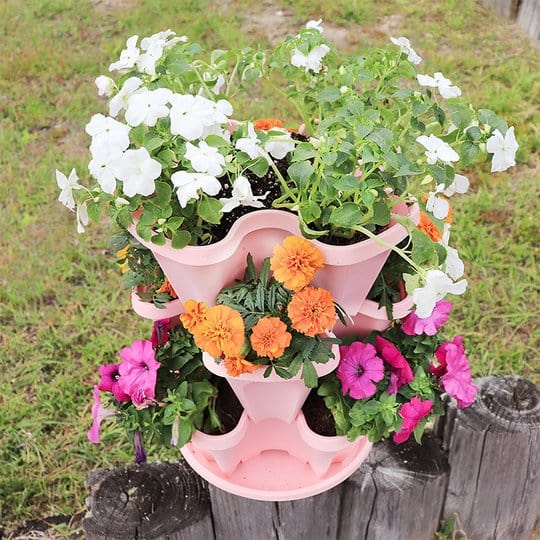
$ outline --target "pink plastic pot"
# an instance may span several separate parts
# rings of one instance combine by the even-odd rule
[[[347,325],[345,326],[338,320],[332,331],[337,337],[342,338],[353,336],[363,338],[367,336],[372,331],[385,331],[390,325],[392,320],[398,320],[404,318],[410,313],[413,302],[412,296],[408,296],[400,302],[393,304],[393,319],[388,319],[385,307],[380,308],[377,302],[370,300],[365,300],[357,314],[347,318]]]
[[[132,306],[135,312],[142,317],[148,319],[155,321],[176,316],[184,311],[182,302],[178,299],[173,300],[165,305],[164,308],[158,308],[153,303],[142,301],[137,294],[134,288],[131,293],[131,298]]]
[[[203,362],[206,368],[213,373],[226,379],[241,403],[250,419],[256,423],[268,419],[277,419],[287,423],[293,422],[297,416],[310,391],[305,385],[300,373],[290,379],[283,379],[273,371],[268,378],[264,378],[264,367],[252,373],[246,373],[236,377],[228,376],[224,365],[216,362],[214,358],[203,351]],[[324,364],[313,364],[318,376],[321,377],[335,370],[339,362],[339,347],[335,345],[331,348],[335,357]]]
[[[217,243],[206,246],[187,246],[180,250],[172,248],[169,241],[162,247],[143,241],[136,233],[134,224],[128,229],[136,239],[152,251],[182,302],[192,298],[214,305],[216,296],[221,289],[243,275],[247,254],[251,253],[257,266],[267,257],[271,256],[275,245],[281,243],[284,238],[290,235],[301,236],[297,215],[279,210],[267,209],[246,214],[236,221],[225,238]],[[311,241],[323,252],[325,266],[317,274],[313,284],[330,290],[339,304],[349,313],[357,313],[390,252],[388,245],[396,245],[408,235],[404,226],[393,222],[388,229],[377,236],[385,245],[376,240],[368,239],[349,246],[333,246],[315,240]],[[394,208],[396,214],[407,215],[416,222],[420,219],[418,205],[408,207],[402,202]]]
[[[254,499],[280,501],[308,497],[327,490],[341,482],[356,470],[368,455],[371,445],[365,436],[350,444],[345,437],[323,437],[312,432],[306,423],[301,411],[294,422],[285,422],[274,417],[255,423],[244,412],[235,430],[223,435],[213,436],[196,431],[190,443],[182,447],[182,454],[188,462],[199,474],[218,487],[232,493]]]

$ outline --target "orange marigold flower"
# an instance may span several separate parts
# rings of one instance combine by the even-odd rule
[[[226,356],[223,360],[227,373],[230,376],[236,377],[244,373],[250,373],[255,371],[263,366],[252,363],[246,360],[240,356]]]
[[[294,329],[306,335],[311,337],[322,333],[326,330],[333,328],[336,320],[336,312],[333,297],[331,293],[325,289],[308,286],[304,289],[294,294],[288,306],[288,315],[291,320]]]
[[[287,325],[277,317],[265,317],[260,319],[252,329],[252,334],[250,337],[250,343],[255,352],[260,356],[267,357],[271,359],[275,359],[281,357],[286,349],[290,344],[292,338],[291,334],[287,331]]]
[[[254,123],[254,130],[261,130],[266,131],[270,130],[275,127],[283,128],[283,124],[281,120],[270,118],[265,119],[257,119]]]
[[[449,209],[447,217],[446,216],[445,221],[447,224],[451,224],[452,223],[453,215],[453,210],[451,205],[449,205]]]
[[[155,292],[158,293],[168,293],[173,299],[177,299],[178,297],[174,289],[168,279],[165,279],[163,283],[160,288]]]
[[[428,236],[435,242],[438,242],[442,237],[441,233],[437,227],[424,211],[420,211],[420,221],[417,228],[423,232]]]
[[[189,331],[194,334],[201,323],[205,320],[207,309],[205,302],[197,302],[194,300],[189,300],[184,303],[184,313],[180,314],[180,319],[184,327]]]
[[[218,305],[212,307],[207,310],[203,321],[196,328],[194,335],[197,346],[207,352],[215,358],[226,356],[238,356],[245,342],[245,331],[244,322],[239,312],[225,305]]]
[[[322,253],[316,248],[306,239],[294,236],[290,236],[285,238],[282,244],[275,246],[271,260],[271,267],[275,278],[287,288],[294,291],[298,291],[305,287],[313,278],[318,270],[322,267],[324,262]]]

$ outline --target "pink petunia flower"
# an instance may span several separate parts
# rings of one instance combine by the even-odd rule
[[[463,345],[463,340],[462,336],[456,336],[452,342],[446,342],[440,345],[434,353],[440,365],[430,364],[430,372],[435,376],[440,377],[440,382],[447,393],[451,396],[456,399],[458,408],[464,408],[470,406],[474,401],[477,391],[477,387],[472,384],[472,375],[470,371],[470,366]]]
[[[424,401],[417,397],[413,397],[409,402],[402,405],[399,412],[403,419],[401,430],[393,435],[393,441],[398,444],[405,443],[416,428],[425,417],[431,413],[433,406],[433,402],[428,399]]]
[[[154,348],[163,345],[168,342],[169,338],[169,333],[171,318],[165,318],[165,319],[154,321],[152,333],[151,338],[152,345]]]
[[[413,380],[414,376],[411,368],[409,364],[394,344],[378,335],[376,339],[375,347],[380,356],[391,366],[390,382],[387,390],[388,394],[396,394],[399,388],[405,384]]]
[[[119,383],[120,376],[119,369],[120,364],[110,364],[108,365],[101,365],[98,370],[101,379],[98,385],[99,390],[113,393],[116,400],[120,402],[127,402],[131,401],[131,397],[121,389]]]
[[[406,335],[418,335],[425,334],[431,336],[435,335],[439,329],[447,322],[449,314],[453,306],[452,302],[444,300],[439,300],[436,304],[430,316],[426,318],[419,317],[415,311],[411,312],[403,321],[402,330]]]
[[[150,340],[135,340],[130,347],[126,347],[121,350],[119,354],[123,361],[119,367],[119,372],[120,376],[119,383],[121,390],[130,396],[134,404],[139,405],[144,405],[147,400],[152,400],[155,396],[155,389],[157,377],[157,371],[161,364],[155,360],[155,353]]]
[[[101,405],[99,388],[96,384],[94,387],[93,394],[94,402],[92,408],[93,423],[90,429],[87,433],[87,437],[90,442],[97,444],[100,442],[100,424],[105,419],[116,415],[115,411],[106,408]]]
[[[346,395],[348,391],[353,399],[360,399],[370,397],[375,394],[376,390],[375,382],[382,380],[384,376],[384,367],[382,359],[377,356],[375,347],[373,345],[360,342],[355,342],[348,346],[340,346],[340,362],[337,369],[336,374],[341,382],[343,395]]]

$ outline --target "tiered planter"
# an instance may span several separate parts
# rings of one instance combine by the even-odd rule
[[[140,316],[147,319],[155,321],[174,317],[183,312],[183,302],[178,299],[173,300],[165,304],[163,308],[158,308],[151,302],[146,302],[140,299],[135,289],[133,289],[131,293],[131,300],[134,311]]]
[[[364,436],[350,444],[345,436],[328,437],[317,435],[307,425],[301,409],[309,393],[299,375],[287,381],[273,373],[265,379],[262,370],[232,378],[227,376],[223,367],[205,353],[204,358],[205,367],[215,374],[226,378],[244,408],[240,421],[233,431],[223,435],[212,435],[196,432],[190,442],[181,449],[184,457],[199,474],[218,487],[235,494],[255,499],[280,501],[303,498],[328,490],[350,476],[365,459],[372,445]],[[220,290],[243,276],[247,255],[251,254],[257,267],[272,254],[274,247],[290,235],[301,236],[296,215],[283,211],[269,209],[249,213],[237,220],[223,240],[207,246],[188,246],[180,250],[173,249],[169,242],[162,247],[143,241],[132,226],[130,231],[136,239],[151,250],[179,297],[179,304],[191,298],[213,305]],[[399,243],[407,236],[407,229],[393,221],[376,239],[370,239],[348,246],[335,246],[311,241],[323,254],[324,266],[316,275],[313,284],[331,291],[337,303],[352,315],[354,324],[337,330],[343,335],[384,328],[390,323],[377,309],[369,313],[365,299],[391,251],[391,246]],[[318,375],[323,376],[336,369],[339,361],[339,347],[333,346],[334,358],[325,364],[314,364]],[[395,206],[395,212],[417,221],[419,213],[417,205],[409,207],[402,203]],[[149,317],[140,311],[140,304],[134,301],[136,312],[153,319],[157,309]],[[169,315],[160,309],[159,318]],[[177,304],[173,307],[174,315],[178,314]]]

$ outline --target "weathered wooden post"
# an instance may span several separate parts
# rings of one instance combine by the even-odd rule
[[[488,377],[477,380],[479,390],[476,401],[470,408],[459,410],[449,403],[443,429],[445,446],[449,453],[450,474],[444,512],[446,518],[456,512],[466,533],[475,540],[519,540],[532,538],[534,530],[540,526],[540,388],[524,378],[516,376],[501,377]]]
[[[441,512],[443,507],[448,477],[448,466],[446,458],[441,449],[440,441],[429,434],[425,434],[421,447],[414,441],[409,441],[403,445],[398,446],[389,441],[377,444],[362,467],[345,482],[341,507],[340,524],[337,539],[353,539],[385,540],[394,539],[432,540],[434,533],[438,530]]]
[[[90,496],[87,502],[89,512],[82,522],[86,540],[132,540],[136,538],[150,540],[158,539],[181,540],[210,540],[214,538],[210,512],[207,484],[184,463],[153,463],[125,467],[111,470],[101,469],[92,472],[87,479],[87,485],[90,490]]]

